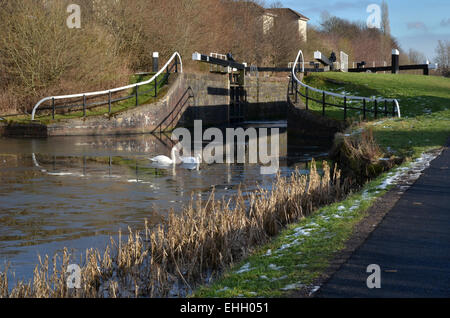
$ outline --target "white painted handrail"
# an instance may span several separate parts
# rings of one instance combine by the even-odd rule
[[[66,95],[56,96],[47,97],[39,101],[34,107],[32,113],[32,120],[34,120],[36,111],[41,104],[47,101],[52,100],[56,100],[72,98],[83,97],[88,97],[107,94],[125,90],[133,88],[148,84],[152,82],[160,75],[161,75],[173,60],[178,57],[180,65],[180,73],[184,72],[183,71],[183,66],[181,56],[178,52],[175,52],[168,61],[153,77],[148,80],[134,84],[132,84],[125,86],[108,90],[100,91],[70,95]]]
[[[296,66],[299,61],[300,56],[302,61],[301,64],[303,65],[302,69],[302,73],[304,73],[304,58],[302,50],[299,50],[295,61],[292,68],[292,75],[296,82],[302,86],[310,90],[318,93],[336,97],[342,98],[346,98],[350,100],[361,100],[383,102],[394,102],[396,106],[397,110],[398,117],[401,118],[400,106],[397,99],[390,99],[370,97],[365,97],[346,95],[339,94],[331,92],[318,89],[310,86],[304,83],[297,78],[296,73]]]

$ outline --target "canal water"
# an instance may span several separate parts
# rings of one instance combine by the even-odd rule
[[[111,236],[116,237],[119,230],[142,229],[146,218],[150,224],[159,224],[172,208],[177,213],[194,198],[206,200],[215,188],[216,198],[233,196],[241,188],[244,193],[253,191],[259,185],[266,188],[272,184],[275,175],[262,175],[258,164],[202,164],[199,169],[190,169],[180,166],[166,169],[154,166],[148,158],[163,154],[169,156],[172,144],[168,135],[150,135],[86,137],[55,137],[44,139],[24,139],[0,138],[0,272],[6,263],[10,263],[17,279],[30,279],[39,255],[54,255],[66,247],[76,255],[81,254],[88,248],[104,249]],[[266,123],[248,123],[257,127],[280,127],[280,173],[284,176],[291,174],[296,168],[307,174],[307,164],[312,158],[321,159],[327,156],[327,147],[305,147],[286,135],[286,122]]]

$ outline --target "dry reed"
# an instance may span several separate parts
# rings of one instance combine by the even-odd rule
[[[216,200],[213,192],[207,202],[191,200],[191,204],[180,214],[170,213],[165,223],[150,229],[146,221],[144,233],[134,232],[129,228],[128,240],[124,241],[120,232],[118,242],[112,240],[103,255],[97,250],[90,249],[86,251],[81,269],[81,289],[71,289],[67,287],[67,269],[71,256],[65,248],[62,258],[57,255],[53,257],[53,269],[49,270],[49,258],[39,259],[39,265],[35,268],[33,280],[27,283],[22,281],[12,288],[8,286],[7,267],[0,277],[0,297],[40,297],[171,297],[184,296],[198,284],[207,282],[244,257],[256,247],[266,242],[281,231],[286,225],[307,216],[320,206],[342,199],[347,190],[341,181],[340,171],[331,169],[324,161],[322,177],[318,172],[314,161],[309,175],[302,175],[297,171],[288,177],[277,176],[270,191],[260,188],[245,199],[240,191],[235,197],[229,200]]]
[[[333,148],[330,153],[330,156],[339,167],[345,177],[354,188],[358,188],[363,185],[369,180],[392,168],[394,166],[401,163],[403,160],[402,158],[392,157],[385,160],[381,160],[385,155],[376,142],[371,128],[367,129],[361,128],[361,133],[353,133],[345,135],[340,133],[336,134]]]

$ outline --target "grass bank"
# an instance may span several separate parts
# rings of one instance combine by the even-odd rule
[[[372,127],[377,143],[387,151],[404,157],[416,157],[427,150],[443,147],[450,133],[450,78],[402,74],[397,75],[387,74],[345,73],[331,73],[313,74],[309,75],[305,80],[308,84],[318,88],[360,96],[393,98],[399,101],[403,118],[377,119],[369,118],[368,122],[363,124],[364,127]],[[326,109],[327,116],[342,119],[343,113],[342,109],[330,107]],[[349,111],[349,117],[357,121],[361,120],[361,113],[356,111]],[[312,110],[321,114],[321,106],[312,104]]]
[[[303,290],[310,292],[315,290],[314,281],[326,270],[333,255],[344,247],[352,232],[355,225],[365,217],[368,209],[376,199],[386,193],[391,188],[384,185],[384,179],[395,174],[384,174],[366,185],[361,192],[348,196],[344,201],[321,208],[311,216],[297,223],[289,225],[279,236],[269,243],[259,248],[250,256],[226,272],[223,277],[209,286],[203,286],[194,293],[192,297],[282,297],[294,291]]]
[[[162,98],[166,93],[168,89],[168,83],[165,79],[165,74],[163,73],[157,78],[157,97],[155,97],[155,88],[156,82],[154,81],[148,84],[140,86],[139,89],[138,104],[140,105],[152,103],[156,102]],[[122,112],[136,107],[136,98],[132,96],[132,98],[116,102],[111,105],[111,111],[109,114],[109,108],[108,104],[89,108],[86,111],[86,117],[107,115],[108,116],[112,116]],[[65,109],[56,112],[55,119],[52,118],[51,111],[47,109],[38,110],[35,119],[43,124],[48,124],[64,120],[79,118],[83,117],[83,111],[80,106],[71,110]],[[7,123],[29,123],[31,119],[31,115],[8,116],[4,118]],[[133,75],[130,79],[129,84],[135,84],[149,79],[155,74],[143,75]],[[121,95],[113,96],[113,98],[118,98],[122,96],[131,96],[135,94],[135,89],[130,89]],[[88,103],[100,101],[104,101],[108,99],[108,95],[104,95],[93,100],[89,100]],[[71,104],[78,104],[82,103],[82,99],[76,101],[72,101]],[[51,106],[48,101],[47,104],[42,106],[42,108],[47,108]]]
[[[218,280],[197,290],[192,297],[282,297],[299,290],[312,294],[319,287],[314,285],[315,280],[325,272],[335,254],[344,248],[346,242],[351,236],[355,227],[365,216],[376,199],[382,196],[391,188],[395,178],[411,169],[411,165],[421,164],[423,152],[443,147],[450,134],[450,79],[435,77],[408,75],[393,75],[356,73],[317,73],[306,77],[305,81],[312,86],[331,91],[369,97],[373,96],[395,98],[399,100],[403,115],[401,119],[396,118],[384,119],[368,118],[368,121],[362,121],[362,114],[355,111],[348,113],[355,123],[344,133],[344,138],[351,138],[368,130],[373,131],[375,142],[379,145],[384,157],[400,157],[406,159],[406,163],[380,175],[366,184],[359,192],[351,194],[343,201],[319,209],[314,214],[299,222],[288,226],[280,235],[231,268]],[[343,110],[336,108],[327,110],[327,116],[337,119],[343,119]],[[311,103],[311,110],[322,114],[322,106]]]

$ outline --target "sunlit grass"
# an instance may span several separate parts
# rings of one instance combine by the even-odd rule
[[[122,112],[136,107],[135,88],[125,91],[122,96],[133,95],[131,98],[111,104],[111,110],[110,112],[108,104],[86,109],[86,117],[99,116],[105,115],[108,116],[112,116]],[[157,92],[155,98],[155,81],[139,87],[138,106],[155,102],[161,99],[166,93],[168,89],[168,84],[164,73],[158,76],[157,81],[158,83],[156,88]],[[84,117],[83,110],[68,111],[63,114],[56,112],[54,120],[50,111],[46,110],[39,112],[39,108],[35,119],[39,122],[45,124],[71,119],[78,119]],[[15,123],[29,123],[31,119],[31,115],[21,115],[19,116],[7,117],[7,121]],[[144,75],[146,76],[133,75],[130,80],[130,84],[134,84],[140,82],[150,79],[154,74]],[[108,96],[104,94],[103,100],[107,101]]]
[[[396,75],[388,74],[344,73],[331,73],[312,74],[304,80],[311,86],[340,93],[345,92],[352,95],[367,97],[373,96],[398,99],[401,109],[402,119],[394,118],[389,119],[383,118],[374,119],[372,115],[367,118],[368,125],[372,126],[377,142],[385,149],[402,156],[419,156],[423,151],[443,146],[450,135],[450,79],[441,77],[403,74]],[[343,110],[336,108],[326,109],[326,116],[337,119],[343,119]],[[349,118],[358,121],[362,120],[361,113],[349,111]],[[322,115],[322,105],[311,103],[311,110]],[[384,107],[380,106],[380,116]]]

